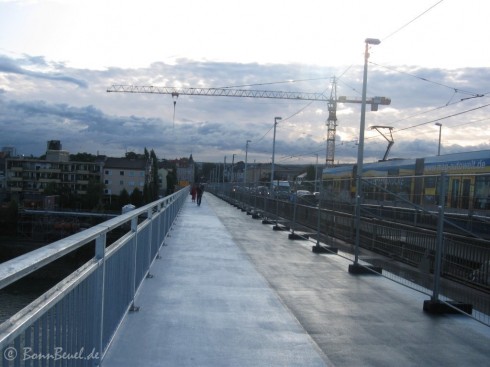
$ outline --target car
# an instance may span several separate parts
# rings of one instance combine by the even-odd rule
[[[299,197],[307,195],[311,195],[311,192],[307,190],[297,190],[296,192],[296,196]]]
[[[257,195],[266,196],[270,195],[269,194],[269,189],[265,186],[258,186],[256,190]]]
[[[290,185],[288,181],[284,181],[275,180],[272,184],[273,189],[273,193],[272,193],[274,198],[283,199],[289,199],[291,193],[291,189]]]
[[[297,196],[297,200],[298,204],[306,205],[315,206],[318,204],[318,198],[314,195],[310,193],[311,194],[299,195]]]

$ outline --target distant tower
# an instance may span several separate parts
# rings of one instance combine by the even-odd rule
[[[62,146],[60,141],[58,140],[51,140],[47,142],[46,159],[47,161],[56,162],[68,162],[69,160],[69,152],[65,151],[62,150]]]
[[[60,141],[58,140],[49,140],[47,143],[47,150],[55,150],[57,151],[62,150],[62,146]]]

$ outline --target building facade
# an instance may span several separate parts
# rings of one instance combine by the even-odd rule
[[[111,158],[107,158],[104,163],[102,179],[105,187],[104,192],[107,195],[119,195],[125,189],[130,195],[134,190],[136,188],[142,192],[144,191],[145,184],[149,184],[151,177],[151,165],[149,161],[145,159],[112,158]]]
[[[94,162],[52,161],[20,157],[10,157],[5,160],[5,187],[7,195],[19,202],[22,202],[27,199],[34,200],[38,197],[45,195],[45,190],[51,185],[55,190],[66,189],[74,193],[82,195],[87,193],[88,186],[91,181],[100,182],[102,167],[102,162]]]
[[[194,183],[195,173],[195,163],[191,154],[189,158],[181,158],[171,162],[175,163],[176,169],[177,180],[180,187],[184,187]]]

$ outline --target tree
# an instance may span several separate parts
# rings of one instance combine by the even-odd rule
[[[44,188],[43,192],[45,196],[55,195],[59,195],[61,190],[57,187],[57,184],[53,182],[48,182],[50,183],[47,183],[45,188]]]
[[[138,207],[142,206],[144,202],[143,199],[143,193],[136,187],[133,191],[130,196],[130,202],[137,207]]]
[[[203,163],[202,168],[202,170],[200,174],[201,177],[205,177],[209,180],[211,179],[211,175],[213,171],[216,167],[216,164],[214,163]]]
[[[92,210],[102,207],[102,202],[104,191],[104,184],[98,181],[91,179],[88,184],[87,189],[87,193],[85,196],[86,205],[87,209]]]
[[[17,230],[18,209],[18,205],[15,200],[11,200],[8,205],[2,205],[0,208],[0,233],[5,234],[15,234]]]
[[[85,153],[70,154],[70,161],[81,162],[94,162],[97,160],[97,156],[89,153],[83,152]]]
[[[138,154],[137,154],[134,152],[126,152],[125,157],[128,159],[137,159],[139,158]]]
[[[156,155],[153,149],[152,149],[150,153],[151,162],[152,168],[152,177],[150,187],[151,202],[158,199],[159,186],[158,165],[158,160]]]
[[[120,192],[119,197],[119,203],[121,208],[126,205],[130,203],[130,198],[129,194],[125,188]]]
[[[169,171],[166,178],[167,182],[167,195],[169,195],[173,193],[175,189],[176,183],[177,185],[176,169],[175,165],[172,165],[172,167]]]

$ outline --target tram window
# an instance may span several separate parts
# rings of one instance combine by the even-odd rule
[[[490,209],[490,176],[476,176],[475,180],[474,203],[474,209]]]
[[[436,184],[436,177],[424,177],[424,184],[425,188],[435,188]]]

